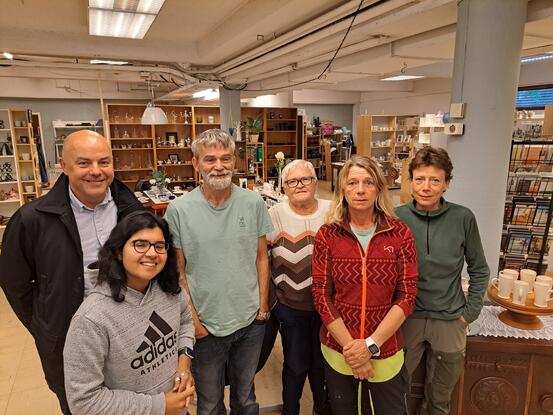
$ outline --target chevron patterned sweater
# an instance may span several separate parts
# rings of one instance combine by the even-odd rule
[[[271,271],[272,281],[276,289],[276,296],[279,302],[294,309],[308,311],[314,311],[311,289],[311,268],[314,239],[319,228],[323,224],[330,205],[330,201],[318,199],[318,208],[313,214],[305,216],[295,213],[290,207],[288,202],[279,203],[271,208],[269,212],[274,228],[267,236],[271,252]]]
[[[341,317],[353,338],[366,338],[373,333],[393,305],[398,305],[403,310],[406,317],[412,313],[417,292],[417,254],[414,239],[408,227],[397,219],[388,218],[378,222],[374,235],[364,253],[348,222],[323,225],[316,236],[312,262],[313,294],[314,304],[322,320],[321,343],[341,353],[342,349],[327,330],[326,326]],[[391,356],[403,348],[403,340],[399,330],[381,346],[380,360]],[[366,267],[366,281],[363,285],[363,263]],[[367,298],[364,313],[362,307],[364,293]]]

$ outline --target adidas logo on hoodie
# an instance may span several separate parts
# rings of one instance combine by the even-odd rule
[[[166,359],[177,354],[177,334],[165,320],[164,320],[154,311],[149,318],[150,324],[144,335],[145,339],[136,350],[138,356],[130,362],[131,368],[136,370],[140,369],[140,374],[149,373],[165,362]]]

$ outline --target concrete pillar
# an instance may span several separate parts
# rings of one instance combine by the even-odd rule
[[[450,200],[468,206],[476,215],[485,253],[493,277],[497,274],[510,149],[516,93],[520,68],[520,56],[527,11],[527,0],[460,0],[458,4],[458,13],[451,103],[466,103],[464,120],[451,120],[465,123],[465,133],[461,136],[449,136],[447,147],[454,166],[452,183],[445,196]]]
[[[219,89],[220,115],[221,121],[221,127],[224,131],[229,132],[229,128],[232,128],[234,123],[240,121],[240,91],[231,90],[225,89],[222,85]]]

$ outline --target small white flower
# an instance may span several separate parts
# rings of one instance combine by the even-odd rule
[[[285,158],[285,156],[283,152],[280,151],[275,154],[275,158],[279,160],[284,160]]]
[[[149,182],[150,184],[155,185],[156,181],[155,179],[150,179]]]
[[[165,181],[167,183],[171,183],[171,179],[170,178],[166,178]]]

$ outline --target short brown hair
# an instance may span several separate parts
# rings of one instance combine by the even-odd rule
[[[452,174],[453,166],[449,156],[446,150],[442,148],[425,147],[417,151],[417,152],[409,164],[409,178],[413,180],[413,171],[419,167],[434,166],[443,170],[444,170],[446,182],[449,182],[452,178]]]

